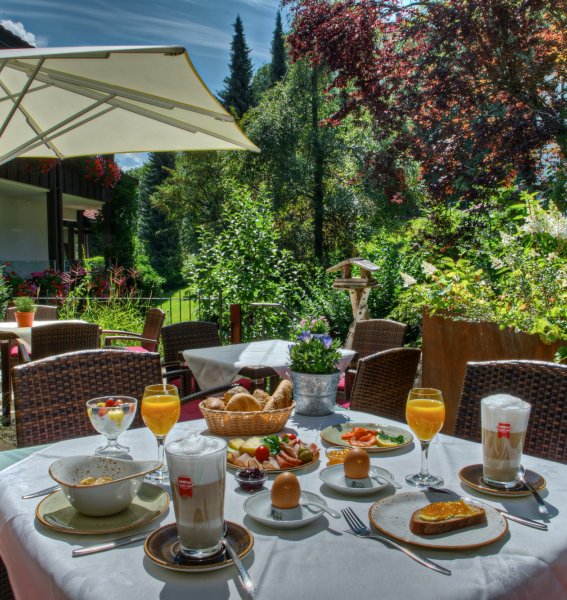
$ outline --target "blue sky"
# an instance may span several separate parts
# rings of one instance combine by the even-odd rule
[[[186,47],[195,66],[213,93],[220,90],[228,70],[229,52],[236,15],[240,13],[255,69],[270,59],[270,47],[279,0],[2,0],[0,6],[0,23],[39,47],[91,45],[168,45],[179,44]],[[118,160],[123,167],[133,166],[143,160],[144,155],[122,155]]]

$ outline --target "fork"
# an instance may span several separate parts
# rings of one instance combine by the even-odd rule
[[[386,537],[372,532],[359,518],[350,507],[345,509],[340,509],[351,530],[353,535],[364,538],[375,539],[384,543],[387,545],[400,551],[417,562],[433,570],[446,575],[451,575],[451,571],[426,558],[420,556],[401,545]]]

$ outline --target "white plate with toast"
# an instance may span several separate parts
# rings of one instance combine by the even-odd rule
[[[443,533],[428,535],[419,535],[411,531],[410,522],[414,513],[432,503],[447,501],[447,495],[443,493],[425,492],[409,492],[393,495],[376,502],[369,508],[369,517],[371,522],[378,531],[400,541],[423,547],[439,549],[459,550],[475,548],[494,543],[503,537],[508,532],[508,526],[504,517],[495,509],[484,504],[478,504],[486,513],[486,522]]]

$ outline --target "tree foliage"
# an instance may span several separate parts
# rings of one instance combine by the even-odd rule
[[[219,95],[227,109],[233,111],[240,119],[253,103],[251,84],[253,70],[250,56],[250,50],[246,42],[242,21],[239,15],[238,15],[234,24],[235,31],[231,45],[231,52],[229,68],[229,75],[224,79],[225,86]]]
[[[567,52],[567,1],[563,0],[426,0],[408,3],[401,0],[287,0],[294,14],[294,31],[290,38],[294,58],[307,57],[315,64],[325,63],[336,75],[329,89],[344,101],[331,120],[339,123],[346,115],[364,108],[371,113],[375,126],[374,131],[381,150],[368,155],[367,168],[391,198],[402,198],[408,183],[399,160],[416,160],[421,164],[423,178],[433,199],[440,201],[478,197],[481,188],[495,187],[518,176],[534,182],[538,156],[555,142],[564,154],[567,150],[566,98]]]
[[[280,11],[278,11],[276,17],[276,23],[271,46],[271,59],[270,68],[271,82],[274,84],[281,80],[285,75],[287,67],[286,63],[287,59]]]

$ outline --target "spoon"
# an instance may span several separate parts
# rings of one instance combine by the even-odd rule
[[[369,477],[376,480],[380,483],[387,482],[385,483],[390,483],[397,489],[401,489],[402,485],[393,478],[379,473],[374,469],[376,468],[371,468],[369,472]]]
[[[243,586],[250,596],[253,597],[256,592],[256,589],[253,581],[246,567],[241,560],[237,551],[226,537],[228,527],[225,521],[222,542],[225,548],[232,559],[240,575]]]
[[[520,465],[517,477],[523,484],[531,493],[534,497],[538,505],[538,509],[541,515],[549,518],[549,512],[547,507],[543,499],[533,485],[526,480],[525,475],[525,470],[523,466],[524,465]]]
[[[339,519],[341,515],[337,511],[321,504],[314,502],[306,501],[302,499],[300,501],[301,506],[310,507],[316,507],[322,512],[328,513],[330,515],[334,518]]]

